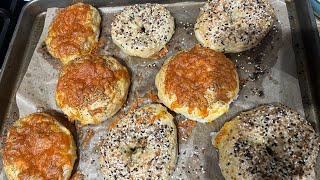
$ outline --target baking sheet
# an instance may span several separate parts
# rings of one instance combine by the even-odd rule
[[[283,103],[304,115],[291,40],[291,31],[285,1],[277,0],[270,0],[277,16],[278,20],[268,36],[263,40],[259,46],[251,50],[241,53],[227,55],[236,63],[242,84],[238,99],[230,106],[230,111],[214,122],[209,124],[197,124],[187,140],[179,139],[179,157],[176,169],[173,175],[173,179],[222,179],[218,164],[218,154],[211,144],[211,132],[219,130],[224,122],[235,116],[238,112],[266,103]],[[202,3],[196,2],[172,4],[165,5],[175,18],[176,31],[168,46],[169,52],[165,57],[157,60],[145,59],[127,56],[123,53],[112,43],[110,35],[110,25],[113,19],[114,13],[122,9],[124,7],[117,7],[99,8],[103,17],[101,38],[105,40],[105,46],[100,53],[112,55],[129,68],[132,78],[132,83],[127,108],[136,95],[136,91],[143,97],[149,90],[156,92],[154,78],[166,58],[181,50],[193,47],[197,42],[193,32],[193,26]],[[16,97],[20,117],[38,111],[56,111],[61,113],[55,102],[55,88],[59,71],[62,65],[58,60],[46,55],[43,49],[43,44],[50,23],[59,10],[55,8],[48,8],[47,15],[43,31],[24,78],[18,91]],[[79,136],[78,144],[80,151],[79,163],[77,169],[83,174],[85,179],[103,179],[100,169],[98,158],[99,154],[98,148],[112,119],[99,125],[92,125],[81,127],[77,126],[77,132]],[[93,134],[89,139],[87,134]]]

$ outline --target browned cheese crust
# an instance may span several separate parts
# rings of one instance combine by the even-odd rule
[[[77,61],[72,61],[64,66],[59,77],[56,92],[56,100],[58,105],[69,118],[77,120],[84,124],[96,124],[101,122],[114,115],[123,105],[126,99],[130,82],[130,77],[126,68],[113,58],[108,56],[94,55],[89,55],[76,60]]]
[[[3,162],[8,179],[29,179],[33,180],[52,179],[67,179],[70,177],[76,157],[76,147],[72,136],[69,131],[59,123],[52,117],[44,113],[35,113],[15,122],[13,126],[9,130],[6,142],[2,150]]]
[[[64,9],[59,12],[51,24],[49,30],[46,42],[47,47],[52,56],[61,60],[64,64],[76,58],[86,54],[90,53],[91,51],[97,43],[100,29],[99,28],[101,20],[99,13],[95,8],[90,5],[81,3],[77,3]]]
[[[167,60],[156,77],[156,85],[158,89],[159,98],[167,107],[176,112],[180,113],[193,120],[196,120],[202,122],[209,122],[215,119],[227,111],[231,102],[237,95],[239,86],[238,77],[234,63],[227,58],[223,53],[213,51],[213,50],[198,45],[184,52],[180,52]]]

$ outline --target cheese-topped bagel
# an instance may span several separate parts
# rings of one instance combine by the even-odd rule
[[[49,27],[48,35],[45,41],[48,50],[53,57],[58,58],[65,64],[74,59],[90,53],[92,49],[96,46],[100,32],[100,26],[101,18],[99,12],[93,6],[86,4],[82,3],[78,3],[71,6],[67,7],[59,12]]]
[[[126,100],[130,82],[130,77],[126,67],[122,66],[117,60],[110,56],[96,55],[88,55],[66,64],[63,68],[58,79],[56,94],[56,100],[57,104],[70,119],[76,120],[83,124],[98,124],[106,120],[112,116],[122,107]]]
[[[76,152],[76,146],[70,131],[60,124],[56,119],[49,115],[44,113],[34,113],[16,121],[9,130],[6,141],[2,150],[3,165],[6,173],[9,180],[25,179],[32,180],[57,179],[66,180],[70,178],[74,163],[77,157]]]
[[[230,103],[235,99],[239,90],[239,84],[238,75],[234,63],[230,60],[222,53],[197,45],[193,48],[182,52],[180,52],[166,60],[164,64],[156,76],[155,83],[158,90],[158,97],[168,108],[187,117],[187,118],[201,122],[210,122],[217,118],[228,111]]]

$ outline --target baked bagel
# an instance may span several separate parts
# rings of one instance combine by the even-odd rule
[[[269,32],[274,22],[275,16],[273,9],[268,0],[214,0],[208,2],[201,8],[194,28],[196,37],[203,46],[208,47],[216,51],[233,53],[245,51],[257,45]]]
[[[158,104],[150,104],[137,109],[121,119],[117,120],[110,125],[109,130],[103,145],[101,147],[101,155],[100,159],[101,169],[106,179],[169,179],[169,178],[175,167],[177,156],[177,131],[173,120],[173,116],[167,112],[166,108]]]
[[[81,3],[77,3],[64,9],[59,12],[49,27],[48,35],[45,41],[48,50],[53,57],[58,58],[65,64],[74,59],[90,53],[91,51],[97,44],[100,31],[100,26],[101,18],[98,11],[90,5]]]
[[[58,79],[56,94],[56,100],[57,104],[70,119],[77,120],[82,124],[98,124],[114,115],[122,106],[125,102],[130,84],[130,77],[126,67],[122,66],[119,62],[110,56],[94,55],[88,55],[74,61],[72,61],[65,65],[62,70]]]
[[[126,7],[126,8],[116,15],[112,24],[111,33],[113,42],[119,47],[122,51],[131,56],[136,56],[144,58],[148,58],[160,51],[169,42],[171,38],[174,33],[174,18],[166,8],[159,4],[152,4],[148,3],[146,4],[138,4],[131,6]]]
[[[239,90],[239,85],[238,76],[235,65],[222,53],[213,51],[213,50],[196,45],[195,47],[186,51],[180,52],[166,60],[164,64],[156,76],[155,83],[158,90],[158,98],[171,110],[181,114],[190,119],[202,122],[210,122],[217,118],[229,110],[229,105],[236,96]]]
[[[310,124],[296,112],[282,105],[277,106],[271,105],[263,105],[252,110],[242,113],[229,122],[227,122],[213,140],[213,144],[219,151],[219,165],[225,179],[271,179],[315,179],[314,167],[319,149],[319,140],[314,130]]]
[[[4,169],[9,180],[25,179],[32,180],[55,179],[66,180],[70,178],[74,163],[77,157],[76,152],[76,146],[70,131],[60,124],[56,119],[49,115],[44,113],[34,113],[16,121],[9,130],[6,141],[2,150],[2,154]]]

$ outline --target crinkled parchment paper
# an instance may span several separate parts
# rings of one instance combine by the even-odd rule
[[[270,0],[277,16],[277,21],[268,36],[255,48],[242,53],[226,55],[235,62],[240,76],[241,88],[238,99],[231,104],[230,111],[212,123],[206,124],[197,124],[189,137],[185,140],[179,139],[179,154],[177,166],[172,179],[223,179],[218,164],[218,154],[211,144],[211,133],[220,129],[225,122],[235,116],[240,112],[265,103],[282,103],[304,114],[298,79],[297,80],[296,64],[291,39],[291,32],[286,5],[282,0]],[[114,7],[100,8],[100,12],[103,18],[100,38],[105,40],[105,45],[100,53],[113,56],[130,69],[132,83],[128,102],[124,109],[129,106],[137,91],[141,97],[149,90],[156,92],[154,81],[155,76],[161,67],[165,59],[179,51],[192,47],[197,43],[193,28],[199,9],[203,3],[193,2],[170,4],[165,5],[175,18],[176,31],[168,46],[169,51],[166,56],[157,60],[145,59],[134,57],[129,57],[119,50],[111,40],[110,27],[115,13],[124,7]],[[46,38],[49,25],[59,9],[55,8],[48,8],[46,16],[44,29],[23,80],[16,96],[20,117],[42,110],[62,112],[56,105],[55,98],[55,92],[58,75],[62,65],[58,60],[46,55],[42,47]],[[99,125],[77,126],[78,142],[79,152],[79,162],[76,168],[83,174],[85,179],[103,179],[99,164],[99,147],[106,133],[112,119]]]

